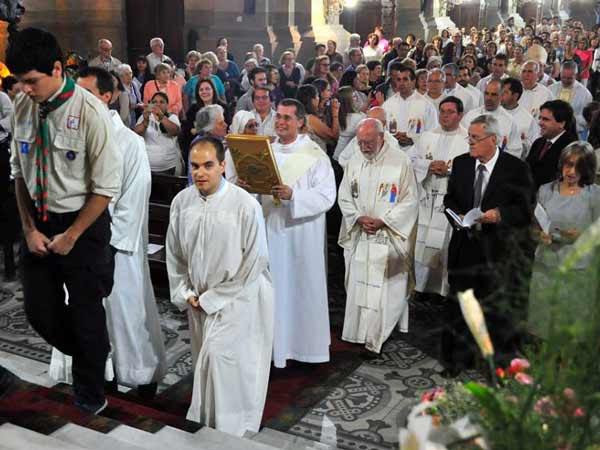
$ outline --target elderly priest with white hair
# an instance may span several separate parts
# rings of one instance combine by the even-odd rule
[[[343,215],[338,244],[344,248],[347,299],[342,339],[351,342],[365,344],[367,350],[378,353],[398,322],[402,331],[408,331],[408,298],[413,286],[413,266],[418,210],[417,186],[410,160],[404,152],[395,151],[384,139],[384,129],[380,121],[368,118],[359,123],[357,133],[360,153],[349,161],[340,187],[338,201]]]
[[[191,334],[192,356],[195,370],[191,405],[186,418],[241,437],[248,430],[258,432],[266,397],[273,341],[273,290],[268,269],[268,255],[261,207],[251,195],[222,178],[225,170],[224,149],[222,143],[213,137],[203,137],[193,144],[190,153],[191,171],[194,184],[179,193],[172,202],[167,240],[167,265],[172,302],[183,311],[187,311]]]

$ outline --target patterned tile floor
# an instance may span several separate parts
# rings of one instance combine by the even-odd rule
[[[398,431],[410,409],[424,391],[446,382],[438,375],[442,368],[437,361],[429,355],[436,355],[439,342],[439,305],[411,302],[411,333],[407,335],[396,333],[389,339],[378,358],[366,361],[336,386],[287,432],[305,438],[330,444],[336,443],[338,449],[353,450],[379,450],[397,448]],[[32,382],[52,383],[44,372],[44,365],[49,363],[51,349],[30,327],[24,314],[21,285],[16,281],[0,284],[0,363],[20,372],[21,377],[25,371]],[[164,299],[157,299],[167,351],[169,370],[159,389],[163,390],[179,381],[192,370],[189,348],[189,333],[186,316],[180,312]],[[330,272],[330,291],[332,306],[343,308],[344,299],[337,274]],[[477,373],[463,373],[463,379],[479,378]],[[340,256],[330,252],[330,268],[333,259]]]

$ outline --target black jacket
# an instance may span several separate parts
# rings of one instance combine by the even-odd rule
[[[572,142],[576,141],[577,137],[567,132],[565,132],[550,148],[540,161],[539,155],[546,141],[546,138],[539,138],[533,143],[526,161],[529,165],[533,176],[536,191],[542,185],[557,179],[559,175],[558,162],[563,149]]]

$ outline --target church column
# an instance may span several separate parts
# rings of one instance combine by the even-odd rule
[[[217,39],[222,36],[227,37],[230,50],[235,56],[239,64],[243,60],[243,55],[256,43],[264,44],[266,57],[277,59],[283,48],[290,48],[291,40],[289,26],[288,1],[276,0],[185,0],[185,36],[197,37],[196,48],[201,51],[214,51]]]
[[[396,33],[396,24],[395,19],[396,9],[396,5],[394,0],[382,0],[381,3],[382,7],[381,12],[381,24],[386,35],[390,40]]]
[[[424,0],[422,3],[422,8],[420,18],[423,25],[424,40],[428,41],[435,35],[439,35],[444,28],[456,28],[456,25],[449,16],[450,9],[452,8],[452,4],[451,0]]]

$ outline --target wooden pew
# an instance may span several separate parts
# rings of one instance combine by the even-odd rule
[[[152,187],[150,199],[151,202],[170,205],[173,199],[179,192],[187,187],[188,180],[186,176],[164,175],[153,173],[152,176]]]
[[[148,256],[151,277],[156,295],[168,297],[168,279],[166,263],[166,248],[164,247],[166,242],[166,235],[169,223],[170,205],[150,202],[149,207],[149,221],[148,225],[149,233],[149,242],[155,244],[163,246],[161,250]]]

